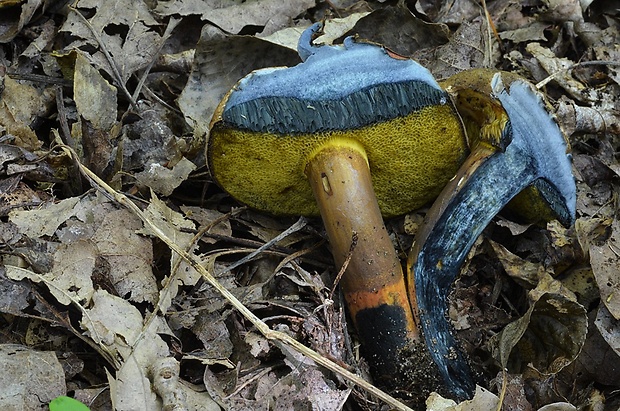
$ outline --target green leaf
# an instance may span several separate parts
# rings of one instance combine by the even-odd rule
[[[79,401],[69,397],[65,396],[59,396],[50,402],[49,407],[50,411],[91,411],[88,407]]]

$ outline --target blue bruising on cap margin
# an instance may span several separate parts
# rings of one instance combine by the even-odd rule
[[[357,42],[349,36],[342,45],[328,46],[317,46],[312,44],[313,35],[321,28],[316,24],[304,31],[300,39],[298,50],[304,62],[294,67],[270,68],[255,71],[240,80],[226,102],[222,115],[223,121],[234,127],[249,130],[289,134],[352,129],[406,115],[425,107],[448,103],[448,96],[439,86],[429,71],[413,60],[391,57],[383,47],[371,43]]]

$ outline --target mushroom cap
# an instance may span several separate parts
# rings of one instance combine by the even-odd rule
[[[362,146],[367,157],[379,206],[384,216],[399,215],[419,207],[432,200],[454,174],[469,152],[462,124],[447,93],[441,89],[428,70],[412,60],[397,56],[380,46],[347,38],[342,46],[314,46],[311,39],[320,27],[314,24],[301,35],[299,50],[305,61],[294,67],[271,68],[254,71],[242,79],[224,98],[214,115],[207,150],[207,159],[210,171],[216,182],[238,200],[252,207],[276,214],[301,215],[318,215],[319,211],[304,172],[309,159],[325,145],[348,145],[351,140]]]
[[[492,69],[473,69],[458,73],[439,83],[455,100],[457,108],[464,122],[472,147],[478,144],[488,144],[504,151],[513,137],[509,134],[528,131],[537,134],[537,139],[532,139],[531,144],[539,143],[531,149],[543,152],[550,151],[567,154],[566,158],[559,157],[563,162],[549,156],[545,161],[541,161],[540,167],[556,170],[557,176],[563,176],[564,180],[554,183],[567,190],[574,185],[570,163],[570,143],[545,108],[544,97],[520,76],[516,74]],[[528,222],[549,221],[557,217],[564,226],[572,225],[575,212],[575,194],[567,191],[557,192],[562,198],[551,198],[553,190],[548,188],[545,179],[541,179],[518,194],[508,205],[508,210]],[[499,91],[516,84],[521,84],[522,92],[513,95],[521,97],[520,106],[511,117],[500,100],[500,92],[492,86],[499,81]],[[524,117],[515,115],[524,111],[524,106],[532,110],[532,114]],[[560,204],[567,204],[571,209],[563,209]],[[532,108],[534,104],[540,107],[535,113]]]

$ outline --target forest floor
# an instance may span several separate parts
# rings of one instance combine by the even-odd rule
[[[420,409],[615,410],[620,407],[620,231],[618,208],[620,171],[620,2],[605,0],[449,0],[389,1],[254,0],[225,2],[210,0],[120,0],[108,1],[0,0],[0,359],[0,403],[3,409],[41,409],[57,396],[73,396],[94,410],[153,410],[176,406],[188,410],[341,410]],[[577,189],[577,219],[573,227],[562,227],[557,221],[528,225],[502,213],[493,219],[470,253],[450,299],[449,315],[480,379],[475,399],[457,405],[432,392],[423,406],[402,389],[389,397],[372,384],[356,380],[353,374],[372,381],[334,280],[337,275],[320,218],[276,217],[241,205],[213,183],[205,164],[204,149],[214,111],[226,92],[241,78],[257,68],[298,65],[297,42],[305,27],[324,19],[324,34],[316,43],[337,44],[352,34],[419,61],[439,80],[470,68],[494,68],[522,75],[539,89],[570,143]],[[404,263],[428,207],[385,222]]]

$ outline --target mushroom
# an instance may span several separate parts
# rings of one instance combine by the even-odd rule
[[[213,117],[206,155],[211,175],[221,187],[240,202],[277,215],[322,215],[335,263],[339,268],[349,262],[339,283],[375,380],[393,379],[401,364],[400,353],[412,344],[421,343],[416,318],[409,302],[401,265],[382,218],[399,215],[422,206],[436,197],[467,156],[468,148],[463,126],[448,96],[425,68],[378,45],[349,38],[340,46],[317,46],[312,42],[322,27],[318,22],[302,34],[297,48],[303,62],[296,66],[257,70],[242,79],[224,98]]]
[[[455,177],[443,190],[427,214],[425,224],[421,227],[409,256],[408,271],[411,300],[417,301],[423,330],[428,349],[437,365],[448,389],[459,399],[472,398],[475,387],[467,359],[460,349],[446,314],[449,289],[473,243],[494,216],[513,198],[524,191],[530,191],[525,201],[536,199],[534,204],[521,203],[521,207],[550,211],[540,216],[553,216],[566,226],[572,225],[575,219],[576,189],[572,173],[568,144],[558,126],[546,110],[540,97],[526,81],[513,74],[481,69],[461,72],[441,84],[456,98],[456,105],[473,140],[472,153],[461,166]]]

